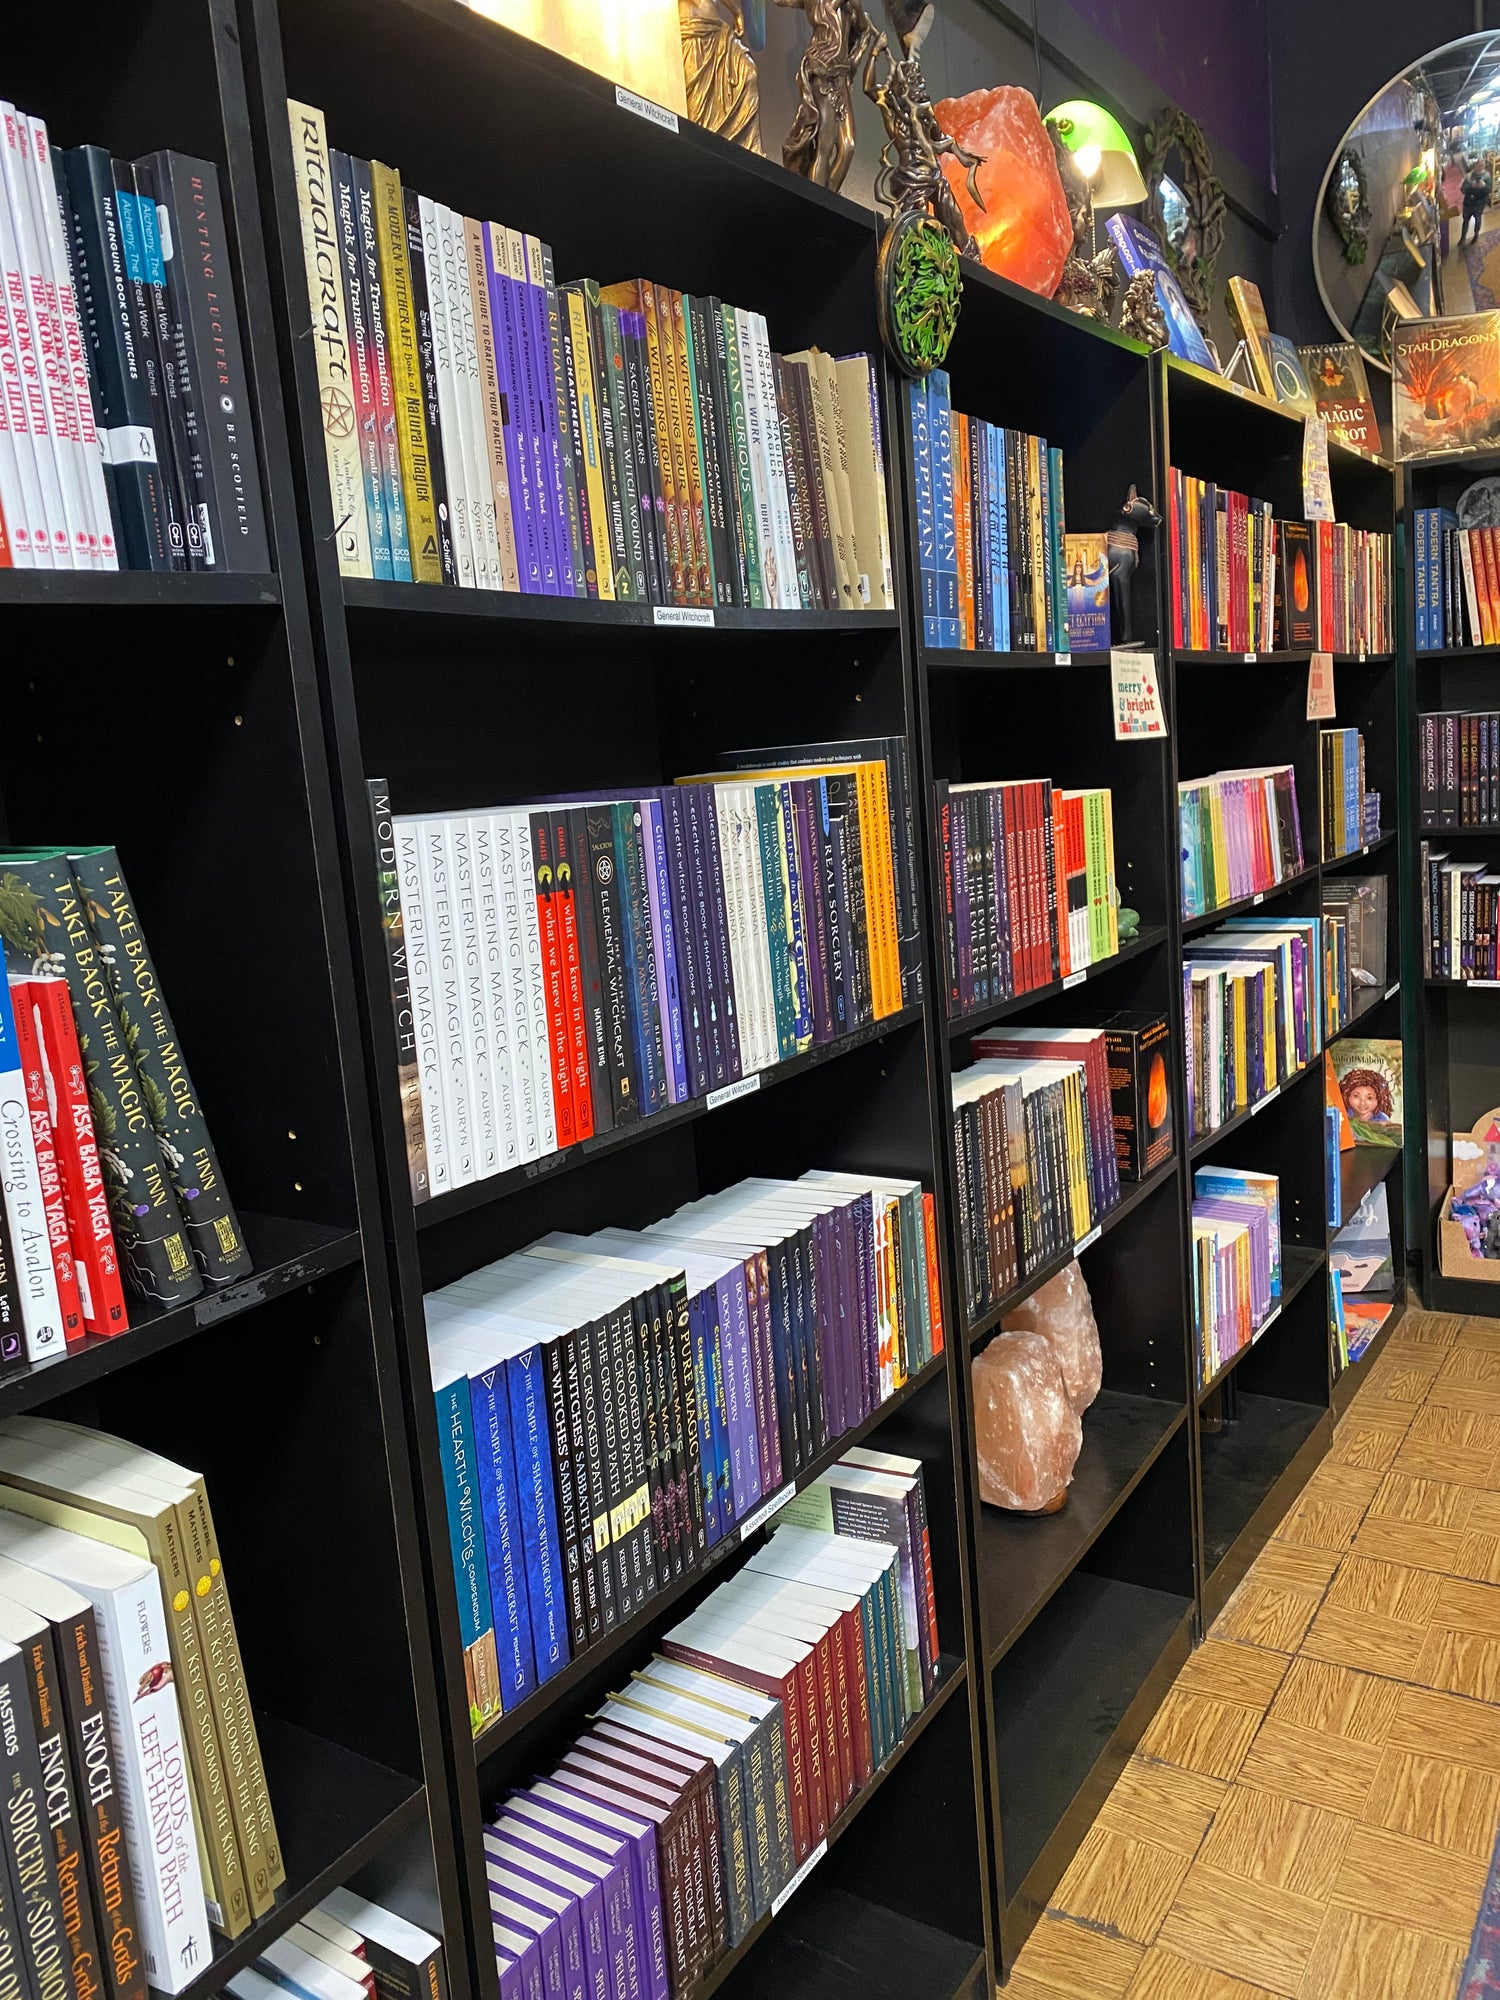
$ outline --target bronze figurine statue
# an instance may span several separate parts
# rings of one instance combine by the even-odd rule
[[[876,196],[890,208],[894,220],[904,215],[932,213],[947,231],[960,255],[979,261],[979,247],[971,235],[941,165],[942,156],[949,155],[965,169],[970,196],[983,209],[976,176],[982,160],[941,129],[928,96],[918,54],[936,15],[930,0],[901,39],[903,54],[897,61],[884,34],[877,36],[866,55],[863,79],[864,92],[880,109],[888,133],[875,183]],[[883,55],[888,67],[884,81],[877,81],[877,69]]]
[[[1096,253],[1093,246],[1093,198],[1091,186],[1079,167],[1071,149],[1064,142],[1055,123],[1047,125],[1073,228],[1073,242],[1053,297],[1073,312],[1107,322],[1120,283],[1113,244]]]
[[[745,15],[737,0],[678,0],[679,28],[684,67],[688,113],[693,122],[753,152],[761,153],[757,70],[746,36]]]
[[[1131,612],[1131,582],[1139,560],[1139,536],[1142,529],[1159,527],[1161,518],[1150,499],[1140,495],[1132,483],[1121,512],[1106,534],[1106,548],[1109,570],[1113,643],[1120,647],[1132,647],[1141,643],[1133,638]]]
[[[1121,307],[1119,325],[1122,332],[1155,350],[1166,347],[1169,339],[1167,323],[1158,298],[1154,273],[1148,270],[1135,274],[1126,286]]]
[[[782,150],[785,167],[835,192],[842,187],[854,156],[853,80],[878,36],[860,0],[775,0],[778,6],[800,8],[807,16],[812,37],[797,71],[798,109]]]

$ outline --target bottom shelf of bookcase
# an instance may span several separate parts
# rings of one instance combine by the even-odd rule
[[[1377,1358],[1402,1322],[1409,1308],[1408,1301],[1400,1297],[1393,1305],[1390,1313],[1361,1355],[1350,1363],[1335,1379],[1332,1395],[1332,1405],[1336,1421],[1343,1417],[1368,1374],[1369,1364]]]
[[[1201,1438],[1204,1625],[1211,1623],[1326,1450],[1332,1434],[1332,1416],[1326,1408],[1287,1398],[1241,1392],[1236,1397],[1236,1418],[1219,1432],[1204,1432]]]
[[[1500,1286],[1488,1280],[1474,1280],[1450,1277],[1437,1270],[1435,1261],[1423,1284],[1424,1302],[1428,1310],[1444,1313],[1500,1318]]]
[[[973,1944],[833,1885],[809,1882],[778,1919],[757,1960],[755,1992],[785,2000],[987,2000],[985,1956]]]
[[[943,2000],[964,1989],[958,1984],[922,1983],[910,1989],[895,1985],[865,1983],[848,1989],[797,1980],[783,1985],[780,1960],[791,1948],[795,1969],[797,1946],[788,1947],[782,1940],[820,1936],[816,1925],[810,1929],[804,1920],[805,1898],[818,1882],[815,1861],[804,1862],[805,1879],[790,1893],[783,1888],[780,1901],[749,1930],[736,1947],[714,1966],[695,1990],[694,2000],[704,2000],[727,1985],[751,1954],[755,1954],[755,1981],[738,1990],[782,1994],[822,1995],[845,1991],[893,1996],[909,1991]],[[913,1718],[903,1738],[831,1828],[816,1858],[820,1860],[839,1842],[965,1681],[965,1662],[954,1655],[940,1657],[934,1691],[920,1713]],[[849,1938],[821,1935],[817,1951],[831,1951],[838,1960],[854,1947]],[[901,1923],[891,1912],[846,1897],[883,1921]],[[825,1968],[815,1965],[804,1970],[822,1975]]]
[[[995,1670],[994,1704],[1004,1872],[1003,1955],[1008,1966],[1049,1899],[1100,1806],[1190,1649],[1193,1604],[1189,1597],[1075,1569],[1039,1618]]]
[[[287,1877],[273,1908],[233,1941],[215,1936],[213,1957],[177,2000],[204,2000],[239,1969],[252,1964],[264,1949],[321,1898],[380,1852],[396,1835],[426,1814],[425,1790],[420,1782],[259,1710],[256,1724]]]

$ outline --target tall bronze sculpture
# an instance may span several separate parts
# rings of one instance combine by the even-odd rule
[[[841,189],[852,162],[855,144],[853,81],[879,37],[859,0],[775,0],[778,6],[800,8],[807,16],[812,36],[798,69],[799,106],[782,150],[785,167],[831,190]]]

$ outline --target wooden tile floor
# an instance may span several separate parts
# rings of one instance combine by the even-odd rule
[[[1373,1364],[1324,1461],[1182,1672],[1020,1956],[1003,2000],[1454,2000],[1500,1816],[1500,1322],[1411,1312]]]

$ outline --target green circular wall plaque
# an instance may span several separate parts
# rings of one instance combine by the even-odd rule
[[[907,377],[920,378],[945,361],[957,323],[962,300],[962,283],[958,253],[947,230],[929,214],[910,212],[896,216],[882,235],[877,264],[878,319],[883,342],[894,363]]]

